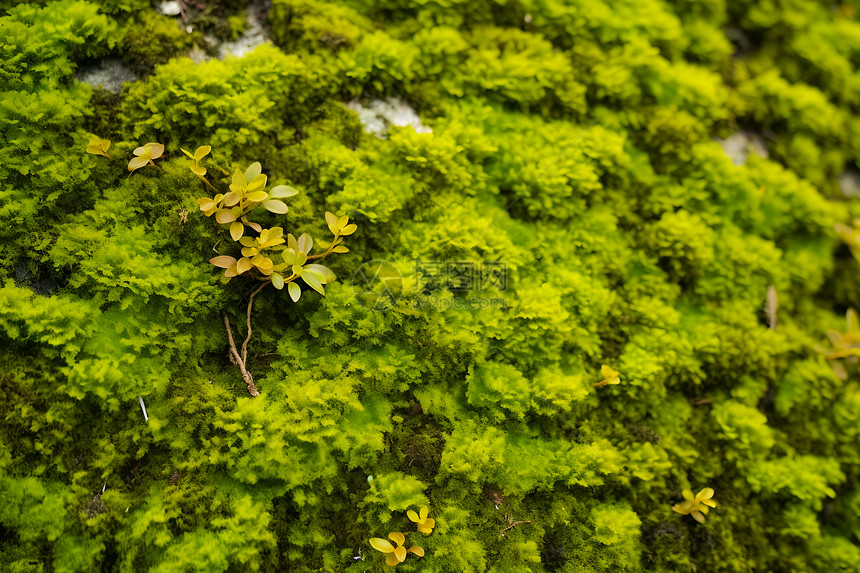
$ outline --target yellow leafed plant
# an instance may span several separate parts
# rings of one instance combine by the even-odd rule
[[[424,552],[423,548],[416,546],[410,546],[408,549],[404,546],[405,542],[405,537],[403,533],[399,532],[390,532],[388,538],[395,542],[393,544],[386,539],[378,538],[371,538],[369,541],[373,548],[385,554],[386,554],[386,564],[390,566],[394,566],[405,561],[408,553],[412,553],[419,557],[424,557]]]
[[[682,491],[683,501],[673,506],[672,510],[683,515],[691,515],[697,522],[705,524],[705,515],[710,511],[708,509],[717,507],[717,503],[713,498],[715,491],[708,487],[703,489],[694,496],[691,489],[686,489]]]

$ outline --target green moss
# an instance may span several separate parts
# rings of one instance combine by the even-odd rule
[[[242,57],[196,63],[181,56],[202,39],[140,2],[61,1],[11,6],[0,17],[0,182],[0,278],[0,558],[11,571],[382,571],[386,566],[366,540],[400,530],[427,552],[397,566],[406,571],[825,571],[858,569],[858,369],[850,359],[833,369],[827,332],[844,330],[846,308],[858,308],[857,262],[833,229],[860,214],[858,199],[842,194],[836,177],[856,159],[860,29],[848,5],[832,9],[813,3],[452,1],[448,2],[275,0],[266,17],[273,41]],[[345,212],[360,225],[323,298],[310,293],[295,304],[264,289],[255,300],[248,363],[262,395],[252,399],[227,354],[222,311],[242,341],[251,284],[237,280],[224,285],[206,261],[225,252],[225,231],[201,215],[195,200],[205,193],[180,150],[213,145],[205,164],[215,185],[227,185],[233,169],[259,160],[270,181],[300,190],[283,219],[267,213],[259,222],[319,236],[324,227],[315,212]],[[414,106],[430,133],[392,125],[382,138],[366,133],[348,102],[395,96]],[[75,81],[77,68],[105,56],[124,58],[146,77],[115,96]],[[189,6],[194,27],[234,38],[247,26],[237,1]],[[761,134],[769,155],[736,166],[715,141],[741,128]],[[718,504],[703,525],[671,510],[684,489],[715,488]],[[158,168],[126,169],[133,149],[152,140],[166,145]],[[424,537],[405,514],[426,506],[437,525]],[[91,134],[112,140],[109,159],[84,153]],[[603,364],[619,370],[620,385],[597,386]],[[367,283],[376,260],[388,263],[388,282]]]
[[[141,10],[133,13],[132,17],[127,20],[120,32],[122,39],[119,44],[118,49],[126,64],[140,75],[147,75],[153,72],[156,66],[167,63],[171,59],[185,54],[196,42],[201,43],[200,34],[189,34],[172,18],[157,14],[150,10]]]

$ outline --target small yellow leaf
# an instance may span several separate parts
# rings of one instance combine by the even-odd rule
[[[384,553],[390,553],[394,551],[394,546],[387,540],[380,538],[371,538],[369,541],[373,548]]]
[[[243,174],[237,169],[232,178],[231,190],[234,187],[239,188],[243,188],[247,185]]]
[[[218,223],[225,224],[230,222],[235,221],[236,217],[230,210],[220,210],[216,215],[216,219]]]
[[[206,211],[216,206],[216,202],[211,199],[207,198],[199,198],[197,201],[199,206],[202,211]]]
[[[244,174],[244,178],[248,186],[250,186],[250,183],[261,174],[262,168],[260,162],[254,162],[247,168]]]
[[[192,165],[191,167],[190,165],[190,170],[196,175],[200,177],[201,177],[205,176],[207,172],[206,168],[202,167],[203,166]]]
[[[334,247],[332,250],[333,253],[345,253],[349,252],[349,250],[346,246],[342,245],[341,245]]]
[[[299,286],[293,282],[288,283],[288,292],[292,300],[296,303],[300,298],[301,294],[301,290]],[[390,545],[387,540],[380,540],[382,541]]]
[[[279,200],[271,200],[263,201],[262,206],[269,211],[278,214],[285,214],[288,212],[288,208],[286,204]]]
[[[357,225],[355,224],[350,224],[348,225],[347,225],[341,229],[340,234],[344,236],[352,234],[357,230]]]
[[[425,554],[423,548],[416,546],[411,546],[407,551],[412,553],[422,558]]]
[[[260,254],[258,254],[251,258],[250,262],[255,266],[261,270],[271,269],[273,267],[273,263],[271,259]]]
[[[231,256],[222,255],[213,258],[208,261],[216,267],[225,268],[229,268],[237,263],[236,259]]]
[[[242,258],[237,263],[237,272],[240,274],[246,272],[252,268],[252,259]]]
[[[208,145],[198,147],[194,154],[193,158],[198,161],[203,158],[211,152],[212,147]]]
[[[271,189],[269,193],[270,197],[279,199],[291,197],[296,195],[300,192],[298,190],[288,186],[280,185]]]
[[[279,274],[275,273],[276,274],[273,274],[271,279],[274,287],[279,290],[283,289],[284,283],[283,277]]]
[[[252,180],[248,182],[247,189],[250,192],[261,190],[266,186],[267,179],[267,175],[259,175]]]
[[[143,157],[134,157],[129,161],[128,168],[129,171],[132,172],[147,165],[150,159]]]
[[[144,147],[149,149],[149,155],[150,159],[156,159],[162,156],[164,150],[164,146],[159,143],[147,143]]]
[[[238,194],[232,191],[225,194],[223,199],[226,206],[231,207],[237,204],[241,200]]]
[[[236,222],[231,223],[230,230],[230,234],[234,241],[241,239],[244,233],[244,225],[240,222],[236,221]]]
[[[254,191],[246,195],[246,198],[248,201],[260,203],[261,202],[266,201],[269,195],[264,191]]]
[[[311,236],[306,233],[304,233],[298,238],[297,242],[298,250],[304,253],[309,253],[313,247],[313,240]]]
[[[317,276],[322,284],[327,284],[336,280],[336,274],[329,268],[319,264],[309,264],[304,267],[304,271],[312,273]]]
[[[336,225],[338,220],[337,216],[330,212],[326,212],[325,217],[327,224],[332,234],[337,234],[337,229]]]
[[[317,276],[311,273],[304,273],[304,271],[301,275],[301,279],[312,288],[319,293],[324,296],[325,292],[321,282],[317,277]]]

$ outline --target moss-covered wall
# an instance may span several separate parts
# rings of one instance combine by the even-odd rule
[[[860,571],[860,371],[852,358],[827,361],[846,326],[845,310],[858,306],[858,263],[834,229],[860,215],[860,202],[842,193],[838,177],[853,172],[860,145],[860,6],[794,2],[506,0],[274,0],[263,14],[272,40],[244,57],[195,63],[181,55],[208,49],[204,36],[237,37],[247,13],[238,2],[184,2],[189,22],[156,14],[148,2],[60,0],[0,8],[0,536],[3,571],[381,571],[389,568],[368,541],[398,530],[426,551],[396,566],[413,572],[674,571],[683,572]],[[226,231],[199,211],[196,199],[206,194],[180,150],[209,144],[211,181],[226,186],[233,171],[259,160],[271,183],[299,188],[286,216],[260,215],[260,223],[325,237],[324,212],[347,213],[360,227],[331,267],[341,279],[293,303],[285,293],[266,289],[255,300],[248,366],[262,394],[253,399],[228,355],[223,311],[244,338],[245,308],[256,283],[239,277],[223,284],[209,258],[236,252]],[[367,133],[345,103],[393,97],[410,102],[432,134],[392,125],[384,139]],[[124,60],[143,78],[116,94],[76,81],[76,73],[106,57]],[[715,140],[740,131],[756,134],[768,151],[736,166]],[[711,487],[718,503],[703,524],[672,510],[684,491]],[[357,295],[354,273],[383,260],[395,296]],[[167,147],[159,168],[125,169],[133,149],[151,140]],[[405,513],[425,506],[436,522],[432,535],[421,535]],[[84,153],[92,134],[112,140],[110,159]],[[600,384],[603,364],[620,372],[620,384]],[[462,269],[481,271],[495,280],[462,282]]]

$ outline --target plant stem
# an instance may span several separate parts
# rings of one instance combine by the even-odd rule
[[[186,13],[183,0],[178,0],[178,4],[179,6],[182,19],[187,26],[189,22],[188,17]]]
[[[321,259],[325,257],[330,254],[338,243],[337,242],[339,235],[335,235],[333,240],[329,247],[324,253],[307,257],[307,260]]]
[[[228,340],[231,354],[239,367],[250,394],[255,397],[259,395],[259,392],[254,383],[251,374],[246,370],[244,362],[238,352],[235,345],[229,320],[225,311],[223,317],[228,337]]]
[[[252,333],[251,320],[251,316],[252,308],[255,296],[265,288],[272,281],[268,281],[264,283],[253,292],[250,297],[247,309],[247,334],[242,346],[242,362],[245,363],[247,359],[247,346]]]
[[[213,186],[208,181],[204,176],[198,176],[205,185],[207,187],[217,195],[218,194],[218,190]]]
[[[504,533],[517,526],[521,524],[529,523],[533,522],[529,520],[527,521],[518,521],[514,522],[506,528],[501,531],[500,536],[504,536]]]

